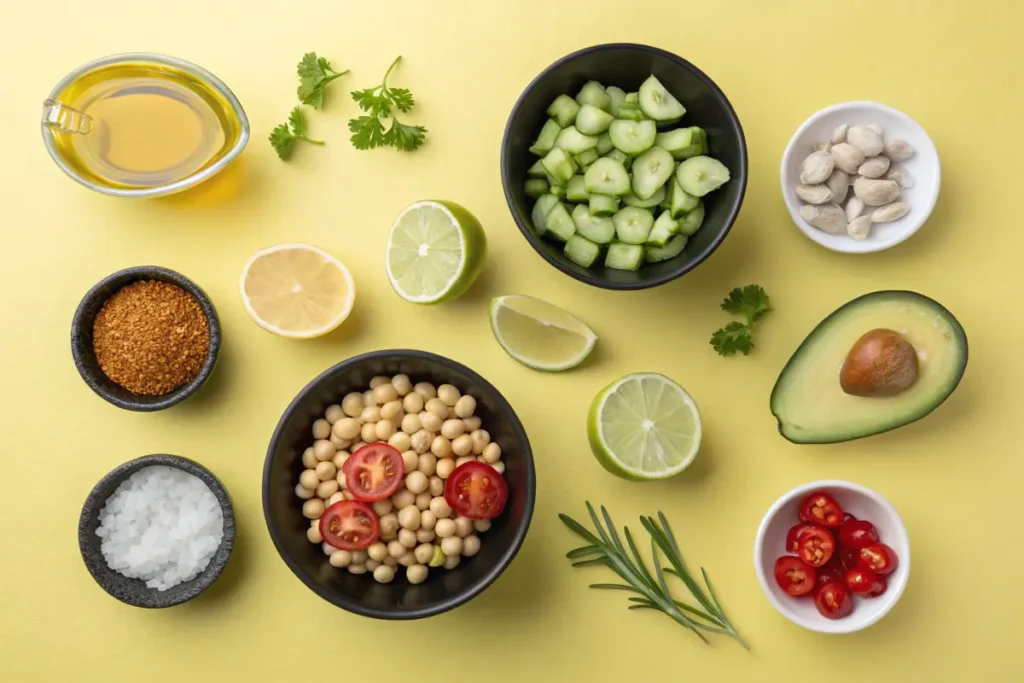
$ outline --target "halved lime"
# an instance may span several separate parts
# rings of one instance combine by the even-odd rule
[[[490,307],[490,320],[495,339],[512,358],[534,369],[546,371],[558,371],[575,367],[589,355],[597,340],[597,336],[587,325],[559,307],[539,299],[523,295],[507,295],[492,299]]]
[[[453,202],[428,200],[413,203],[399,215],[391,229],[386,250],[386,269],[392,287],[404,300],[421,304],[435,304],[455,299],[469,289],[483,268],[486,255],[486,236],[478,220],[465,208]]]
[[[699,411],[691,396],[677,383],[663,375],[652,372],[626,375],[599,392],[592,402],[587,421],[588,439],[596,459],[608,471],[622,478],[633,480],[664,479],[678,474],[694,460],[701,442],[701,423]]]

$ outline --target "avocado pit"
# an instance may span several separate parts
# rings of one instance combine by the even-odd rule
[[[856,341],[847,355],[840,372],[840,386],[846,394],[862,397],[888,397],[897,395],[907,390],[916,382],[919,372],[917,353],[912,344],[897,332],[890,329],[879,328],[867,332]]]

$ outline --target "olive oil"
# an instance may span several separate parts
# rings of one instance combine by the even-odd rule
[[[54,134],[57,154],[79,175],[98,185],[113,188],[153,188],[180,181],[201,172],[229,153],[241,139],[244,126],[239,114],[221,92],[188,71],[157,62],[121,62],[100,67],[82,74],[53,97],[60,103],[88,117],[84,132],[58,132]]]

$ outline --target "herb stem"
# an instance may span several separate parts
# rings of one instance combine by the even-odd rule
[[[387,88],[386,84],[388,76],[395,67],[402,57],[401,55],[398,55],[389,67],[386,72],[383,79],[382,84],[383,91],[387,92]]]

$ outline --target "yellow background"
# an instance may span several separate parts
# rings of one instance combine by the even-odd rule
[[[825,680],[1024,681],[1019,651],[1022,561],[1020,515],[1021,249],[1022,3],[907,0],[696,2],[413,0],[302,3],[187,0],[168,5],[109,0],[7,3],[0,29],[0,227],[2,477],[0,485],[0,681],[364,681],[375,675],[407,681]],[[355,617],[321,601],[289,573],[265,531],[259,497],[266,443],[284,407],[309,378],[348,355],[393,346],[413,346],[449,355],[483,373],[505,393],[525,423],[537,455],[538,495],[533,526],[519,557],[490,590],[455,612],[415,623],[388,623]],[[499,144],[508,112],[527,81],[559,56],[591,43],[642,41],[676,52],[703,68],[731,98],[747,134],[751,179],[741,217],[720,250],[692,274],[656,290],[618,294],[585,287],[546,265],[521,236],[507,211],[498,173]],[[254,135],[240,163],[218,181],[177,199],[133,202],[93,194],[64,177],[45,152],[37,129],[41,101],[64,74],[94,57],[130,50],[165,52],[199,63],[220,76],[242,100]],[[819,319],[855,295],[883,288],[909,288],[937,298],[960,318],[970,338],[971,359],[961,387],[932,417],[887,435],[823,448],[793,446],[777,435],[767,398],[782,363]],[[795,127],[823,105],[871,98],[904,109],[930,132],[943,159],[943,189],[934,213],[920,233],[900,248],[862,257],[834,254],[810,242],[790,223],[778,190],[778,159]],[[803,631],[776,614],[760,591],[751,562],[753,536],[765,508],[791,486],[825,477],[848,478],[882,491],[901,511],[911,536],[914,569],[905,596],[886,619],[864,632],[835,638]],[[97,587],[81,563],[75,534],[82,500],[100,476],[123,461],[150,452],[176,453],[203,461],[227,484],[239,522],[237,549],[225,574],[206,596],[172,610],[148,611],[123,606]],[[78,378],[69,353],[69,323],[76,304],[91,284],[117,269],[147,262],[178,269],[204,287],[218,307],[225,335],[219,368],[201,396],[158,415],[127,413],[103,402]],[[571,570],[562,555],[574,542],[555,513],[582,514],[584,499],[606,504],[621,524],[661,508],[670,517],[691,564],[707,566],[730,616],[753,646],[751,653],[720,637],[709,647],[660,614],[626,612],[624,596],[586,589],[606,572]],[[667,372],[690,390],[704,415],[705,440],[696,465],[675,480],[647,485],[619,481],[597,467],[586,446],[583,417],[593,393],[625,372]],[[251,323],[236,293],[239,270],[253,251],[273,243],[300,240],[320,244],[347,262],[358,284],[357,310],[341,331],[311,343],[274,338]],[[491,247],[487,272],[473,292],[450,306],[420,309],[396,298],[381,265],[387,230],[400,209],[416,199],[451,198],[472,209],[486,227]],[[601,336],[593,361],[577,372],[545,376],[514,363],[493,342],[485,313],[489,297],[516,292],[540,295],[589,321]],[[430,128],[428,145],[413,155],[352,149],[345,124],[356,111],[346,91],[372,86],[399,52],[405,57],[394,78],[418,98],[412,119]],[[295,104],[295,62],[312,49],[353,73],[330,87],[326,111],[309,114],[309,129],[328,146],[299,148],[291,164],[278,161],[265,138]],[[732,286],[762,283],[777,308],[759,327],[756,352],[748,358],[719,358],[706,340],[726,320],[717,303]]]

